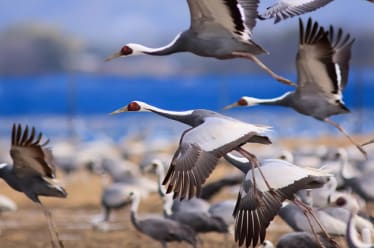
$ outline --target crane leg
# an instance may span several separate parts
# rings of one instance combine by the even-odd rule
[[[296,87],[296,84],[293,82],[283,77],[282,77],[275,73],[267,66],[260,60],[255,56],[251,54],[247,53],[239,52],[233,52],[232,55],[236,57],[239,57],[248,59],[252,61],[258,65],[258,66],[264,70],[273,77],[273,78],[282,83],[291,86]]]
[[[337,123],[328,118],[324,118],[323,121],[335,127],[336,128],[347,137],[352,144],[356,146],[359,151],[363,154],[366,159],[367,159],[367,152],[361,147],[363,146],[358,145],[346,131]]]
[[[296,199],[292,202],[294,202],[296,206],[297,206],[303,211],[304,215],[306,218],[309,225],[316,240],[319,244],[321,247],[325,248],[325,247],[322,243],[313,225],[309,216],[308,215],[309,212],[305,209],[303,205],[300,205],[300,204]]]
[[[374,139],[372,139],[370,140],[365,142],[361,144],[361,147],[374,143]]]
[[[295,198],[294,202],[295,204],[297,203],[305,211],[310,214],[310,215],[318,225],[322,231],[323,233],[328,239],[335,247],[339,247],[337,243],[331,237],[328,233],[326,229],[324,227],[320,222],[317,217],[314,213],[313,209],[309,206],[304,203],[296,198]]]
[[[273,188],[272,188],[267,180],[264,175],[262,171],[260,165],[259,167],[258,161],[255,155],[251,154],[251,153],[240,147],[239,147],[237,151],[239,152],[251,162],[252,170],[252,175],[254,180],[254,168],[257,167],[266,185],[270,191],[273,191]]]
[[[63,242],[60,240],[55,223],[54,223],[51,212],[41,203],[39,202],[38,204],[40,205],[47,219],[48,224],[48,228],[50,233],[52,245],[53,248],[64,248]]]

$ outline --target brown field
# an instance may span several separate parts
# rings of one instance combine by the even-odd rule
[[[129,208],[116,211],[112,216],[110,224],[110,231],[104,232],[93,228],[90,223],[93,216],[100,214],[100,197],[102,190],[102,182],[101,177],[82,171],[67,180],[65,187],[69,194],[67,199],[61,199],[41,198],[44,204],[52,211],[61,239],[66,247],[162,247],[159,243],[136,231],[129,220]],[[13,248],[26,247],[50,247],[50,240],[45,217],[40,207],[34,204],[21,193],[13,191],[4,181],[0,180],[0,194],[4,194],[14,200],[18,205],[18,211],[7,213],[0,216],[0,247],[9,247]],[[213,234],[199,235],[204,242],[198,247],[237,247],[230,235],[226,240],[223,235]],[[274,241],[281,235],[292,230],[277,216],[275,220],[270,226],[267,233],[267,239]],[[161,213],[161,199],[155,194],[142,201],[140,213],[155,212]],[[231,170],[228,166],[220,165],[208,180],[219,178]],[[222,192],[212,200],[217,201],[228,197],[229,192]],[[189,247],[183,243],[170,243],[168,247]],[[346,247],[344,239],[337,239],[342,247]],[[285,141],[284,143],[291,147],[295,145],[293,141]],[[374,205],[369,205],[369,213],[374,214]],[[57,176],[62,177],[61,172]]]

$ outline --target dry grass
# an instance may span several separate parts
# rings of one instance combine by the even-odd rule
[[[66,247],[144,247],[161,247],[159,243],[152,240],[146,236],[137,232],[131,224],[129,218],[129,209],[123,209],[115,212],[112,218],[111,227],[115,230],[104,232],[93,229],[90,223],[93,216],[100,213],[100,198],[102,190],[102,180],[97,176],[91,175],[85,172],[80,173],[69,179],[66,188],[69,194],[68,199],[60,199],[42,198],[43,203],[52,211],[61,237]],[[11,198],[18,204],[19,210],[0,216],[0,228],[2,232],[0,236],[0,247],[9,247],[13,248],[26,247],[50,247],[49,237],[46,220],[40,208],[34,204],[21,193],[14,191],[1,180],[0,185],[1,193]],[[231,236],[226,239],[223,235],[213,234],[200,235],[204,243],[198,247],[236,247]],[[268,229],[267,238],[275,242],[283,234],[292,230],[277,217]],[[156,212],[161,213],[161,199],[155,194],[146,199],[142,202],[140,212]],[[209,179],[210,181],[230,173],[231,167],[220,165]],[[299,141],[291,140],[283,140],[282,145],[290,147],[296,147]],[[216,196],[213,201],[230,197],[236,197],[227,192],[223,192]],[[185,244],[171,243],[169,247],[189,247]],[[330,138],[314,141],[316,144],[330,142]],[[340,139],[333,144],[347,144],[344,139]],[[371,214],[374,214],[372,204],[369,209]],[[344,241],[340,239],[340,243],[345,247]]]

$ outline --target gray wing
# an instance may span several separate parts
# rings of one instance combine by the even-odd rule
[[[52,154],[50,150],[43,147],[50,141],[48,140],[42,144],[41,142],[42,136],[40,132],[36,138],[36,132],[34,127],[33,127],[29,136],[29,127],[27,125],[23,132],[21,125],[14,124],[12,130],[12,137],[10,154],[13,160],[14,166],[14,170],[17,176],[21,177],[26,176],[43,176],[51,178],[55,178],[55,167],[52,161]]]
[[[333,57],[333,61],[338,68],[337,73],[341,76],[338,76],[339,89],[342,90],[345,88],[347,83],[349,70],[349,63],[351,56],[351,49],[355,39],[351,38],[349,34],[343,35],[343,30],[340,28],[335,36],[333,26],[330,26],[329,35],[329,39],[333,47],[334,53]]]
[[[203,124],[185,131],[181,137],[178,149],[175,153],[170,166],[163,182],[164,185],[168,184],[167,189],[167,193],[174,192],[174,198],[179,197],[182,199],[186,197],[190,198],[200,194],[201,188],[205,181],[218,163],[218,159],[228,152],[246,143],[251,142],[266,144],[272,143],[267,137],[258,135],[258,133],[267,130],[267,127],[260,127],[224,118],[206,118]],[[225,133],[221,131],[226,129],[231,131]]]
[[[266,12],[258,16],[261,19],[269,19],[274,18],[274,23],[299,15],[316,10],[317,9],[324,6],[333,1],[334,0],[279,0],[277,3],[267,8]]]
[[[335,65],[333,61],[333,55],[334,51],[328,39],[328,33],[323,28],[319,26],[317,22],[314,22],[309,18],[305,31],[302,20],[300,18],[300,42],[298,52],[296,57],[296,61],[298,80],[298,85],[297,92],[305,92],[305,94],[316,94],[320,93],[331,94],[337,94],[339,91],[339,87],[338,78]]]
[[[187,196],[190,200],[195,195],[200,195],[201,187],[202,185],[218,163],[218,157],[211,152],[203,151],[198,145],[181,143],[175,154],[164,180],[163,185],[168,184],[167,189],[167,193],[174,192],[174,198],[180,197],[181,200]]]
[[[188,0],[191,18],[191,29],[201,31],[203,25],[217,24],[233,33],[238,35],[244,39],[250,39],[252,30],[256,23],[256,19],[258,15],[257,11],[259,0]]]
[[[282,204],[282,199],[273,192],[258,192],[260,196],[255,195],[251,186],[246,190],[242,190],[239,192],[237,202],[233,214],[235,218],[235,240],[241,247],[245,242],[245,248],[250,246],[255,247],[259,243],[263,243],[265,238],[267,228],[280,209]]]

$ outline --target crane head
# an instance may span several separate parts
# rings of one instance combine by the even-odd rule
[[[132,112],[149,111],[144,107],[146,106],[145,103],[138,101],[133,101],[131,102],[125,106],[121,108],[116,110],[109,114],[113,115],[125,112]]]
[[[239,106],[253,106],[258,104],[258,99],[250,97],[244,96],[243,95],[238,101],[224,107],[224,110],[226,110]]]
[[[328,197],[328,205],[334,207],[339,207],[344,208],[352,212],[356,212],[360,210],[360,206],[358,200],[352,195],[346,193],[336,192],[335,192]]]
[[[133,54],[133,49],[128,45],[126,45],[122,47],[120,51],[113,54],[106,58],[105,61],[109,61],[116,58],[121,57],[123,57],[128,56]]]

